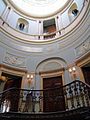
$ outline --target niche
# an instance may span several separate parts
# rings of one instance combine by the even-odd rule
[[[72,9],[72,14],[75,16],[77,16],[78,12],[77,8],[76,10],[75,8],[73,11]]]
[[[19,18],[17,22],[17,24],[16,28],[21,31],[25,32],[29,32],[28,31],[29,24],[28,21],[22,18]]]
[[[72,22],[77,16],[79,12],[78,8],[76,3],[73,3],[68,12],[68,14],[70,22]]]

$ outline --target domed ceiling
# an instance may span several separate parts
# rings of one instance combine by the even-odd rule
[[[46,17],[52,15],[53,15],[61,10],[67,3],[68,2],[70,1],[68,0],[12,0],[10,1],[13,5],[13,6],[17,8],[24,13],[31,16],[36,17]]]

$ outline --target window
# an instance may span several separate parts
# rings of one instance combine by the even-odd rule
[[[76,3],[73,3],[68,11],[68,14],[70,22],[72,22],[77,16],[79,12],[78,7]]]
[[[24,23],[20,23],[19,25],[19,29],[22,30],[23,30],[25,26]]]
[[[16,28],[21,31],[25,32],[29,32],[28,31],[29,24],[28,21],[22,18],[19,18],[17,22],[17,24]]]
[[[72,14],[75,16],[77,16],[78,12],[77,8],[76,10],[75,8],[73,11],[72,9]]]
[[[51,19],[49,20],[45,20],[43,23],[43,32],[46,33],[52,33],[56,31],[55,19]]]

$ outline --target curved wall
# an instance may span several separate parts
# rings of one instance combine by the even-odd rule
[[[48,41],[53,42],[58,40],[56,39],[62,39],[62,37],[66,35],[71,31],[76,28],[84,16],[88,7],[89,1],[83,0],[74,0],[70,1],[68,6],[62,11],[61,12],[56,14],[56,15],[51,17],[38,19],[32,18],[29,17],[29,18],[22,14],[18,13],[18,11],[14,9],[8,1],[7,0],[5,4],[4,2],[3,8],[4,8],[6,3],[6,9],[4,9],[1,8],[2,13],[1,16],[1,25],[2,29],[5,33],[6,34],[7,32],[7,35],[11,35],[13,39],[15,39],[22,42],[27,43],[27,42],[30,43],[30,42],[35,44],[40,43],[46,44]],[[45,25],[49,30],[46,32],[44,32],[44,21],[48,21],[47,22]],[[50,27],[50,25],[52,25],[55,24],[55,28],[51,28]],[[55,23],[53,23],[52,19],[56,20],[55,21]],[[78,11],[73,13],[72,11],[76,11],[74,10]],[[52,29],[54,30],[52,31],[51,29]],[[22,19],[21,21],[19,20]],[[49,19],[49,24],[48,22]],[[24,26],[21,25],[23,24]]]
[[[90,52],[90,10],[90,5],[87,10],[86,14],[84,14],[83,18],[80,23],[78,20],[80,20],[78,15],[77,21],[79,22],[79,25],[76,26],[74,30],[70,31],[69,33],[64,36],[56,38],[55,37],[55,41],[53,42],[48,41],[48,45],[46,41],[46,43],[41,43],[35,42],[37,43],[27,41],[23,42],[22,39],[18,39],[17,36],[20,35],[19,32],[13,36],[7,33],[9,32],[13,32],[10,34],[14,33],[13,30],[16,31],[13,29],[12,31],[8,31],[11,30],[7,28],[8,26],[8,24],[2,22],[2,17],[0,20],[0,31],[1,29],[0,36],[0,63],[3,64],[7,65],[13,68],[25,69],[28,73],[33,74],[34,74],[35,85],[33,86],[36,88],[40,88],[41,77],[39,74],[39,72],[47,70],[51,70],[52,71],[55,67],[58,69],[64,68],[63,75],[63,83],[65,84],[70,82],[73,80],[71,76],[70,75],[69,70],[68,72],[69,67],[75,66],[79,73],[78,68],[75,64],[76,61],[87,54],[89,54]],[[12,20],[8,17],[7,21],[10,21],[10,25],[11,24],[13,20],[19,18],[13,15],[12,14],[14,12],[11,12]],[[51,65],[47,68],[39,69],[38,68],[38,67],[41,62],[43,66],[48,65],[45,63],[48,63]],[[78,74],[77,73],[77,78],[80,79],[80,75]],[[75,23],[75,20],[72,24],[73,27]],[[28,85],[23,86],[25,89],[27,86]],[[32,34],[33,32],[37,32],[33,30],[32,29]],[[47,59],[52,60],[47,62]],[[53,58],[55,58],[54,61],[52,63]],[[59,62],[57,58],[61,59],[60,60]],[[25,78],[23,81],[24,84],[25,80]],[[58,67],[57,67],[58,65],[62,65]],[[15,23],[14,26],[16,27]],[[88,2],[86,1],[85,1],[86,3]],[[36,23],[34,24],[38,23],[34,21]],[[36,26],[38,26],[37,25],[33,25]],[[72,27],[71,26],[67,26],[70,27]],[[51,41],[53,41],[52,38]],[[65,61],[65,63],[62,62]],[[38,69],[38,73],[37,70],[37,68]],[[3,9],[5,6],[4,4],[4,6]],[[4,24],[3,26],[1,25]],[[79,0],[75,0],[77,1]]]

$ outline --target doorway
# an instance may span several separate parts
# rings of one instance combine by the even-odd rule
[[[85,82],[90,85],[90,63],[82,67],[82,71],[84,76]]]
[[[44,94],[43,107],[43,111],[45,112],[49,112],[60,111],[65,110],[65,102],[63,92],[63,90],[62,85],[63,87],[62,80],[62,76],[57,76],[55,77],[43,78],[43,89],[47,89],[45,90],[43,96]]]
[[[7,81],[6,82],[3,90],[6,90],[10,88],[16,87],[17,88],[21,88],[21,85],[22,77],[9,74],[3,72],[2,75],[3,77],[4,75],[7,79]]]
[[[18,111],[18,110],[19,96],[20,92],[19,88],[21,88],[22,77],[21,76],[17,76],[10,74],[4,73],[3,71],[2,76],[5,76],[7,79],[6,83],[5,83],[3,91],[8,91],[4,93],[6,94],[3,94],[3,98],[4,100],[8,100],[10,104],[10,111]],[[13,89],[11,90],[8,89],[12,89],[10,88],[17,88],[18,90]]]

